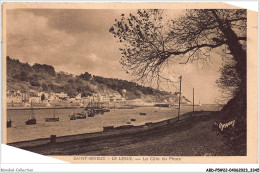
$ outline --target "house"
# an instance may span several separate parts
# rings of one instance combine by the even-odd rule
[[[37,92],[33,90],[31,90],[30,92],[29,90],[28,96],[29,94],[28,102],[31,103],[31,102],[36,103],[40,103],[41,99],[38,95],[38,92]]]
[[[49,102],[54,102],[60,99],[56,96],[56,94],[52,92],[49,94],[48,101]]]
[[[122,97],[124,97],[125,99],[127,91],[126,89],[122,89]]]
[[[109,96],[110,101],[125,101],[125,97],[124,99],[119,93],[115,92],[113,94]]]
[[[61,93],[57,93],[55,94],[59,99],[64,100],[68,100],[69,98],[69,97],[66,93],[62,92]]]
[[[40,103],[41,101],[41,97],[37,96],[33,96],[28,98],[30,99],[28,101],[31,103]]]
[[[101,97],[101,101],[104,102],[110,102],[110,98],[106,95],[104,95]]]
[[[75,101],[80,102],[82,101],[81,94],[80,92],[75,98]]]
[[[69,98],[68,97],[68,102],[71,103],[77,102],[75,101],[77,100],[73,97]]]
[[[20,96],[7,96],[7,103],[21,103],[22,101],[22,97]]]
[[[21,103],[23,101],[23,97],[22,93],[18,90],[19,91],[14,92],[16,91],[8,91],[7,94],[7,103]]]

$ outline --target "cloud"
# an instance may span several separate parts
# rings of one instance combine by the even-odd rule
[[[67,52],[68,53],[72,45],[74,45],[76,42],[75,38],[65,33],[54,30],[49,29],[46,18],[42,17],[37,17],[31,14],[21,10],[17,11],[10,10],[7,14],[7,18],[8,22],[7,27],[7,53],[9,56],[33,63],[34,62],[45,63],[54,65],[68,62],[64,58],[63,54]]]
[[[119,64],[120,54],[118,50],[118,45],[114,44],[113,36],[107,31],[112,22],[108,22],[105,18],[106,14],[101,12],[95,12],[92,10],[8,10],[7,15],[7,53],[10,57],[19,59],[31,63],[44,63],[52,65],[58,70],[62,70],[76,74],[84,73],[86,71],[96,73],[101,66],[105,74],[110,74],[103,65],[108,65],[110,71],[114,66],[119,70],[121,69]],[[119,74],[124,71],[120,71],[120,73],[115,73],[113,77],[121,77]],[[111,20],[114,20],[112,16]]]
[[[29,9],[31,10],[26,10],[30,13],[32,13],[37,16],[44,17],[48,19],[48,24],[51,28],[56,29],[60,31],[64,31],[69,34],[73,34],[77,35],[85,33],[94,34],[95,34],[95,36],[101,35],[102,37],[104,32],[108,32],[109,29],[113,23],[115,18],[117,18],[122,12],[122,10],[109,10],[87,9],[58,9],[54,10],[48,9]]]
[[[86,72],[96,75],[107,77],[125,79],[129,80],[134,78],[124,72],[119,62],[121,55],[119,51],[119,46],[112,35],[108,31],[115,21],[115,18],[119,18],[121,13],[133,12],[133,10],[93,10],[87,9],[81,10],[47,9],[14,10],[7,10],[7,54],[12,58],[21,60],[22,62],[48,64],[54,66],[56,71],[63,71],[75,74],[77,75]],[[183,91],[188,98],[192,98],[192,88],[196,89],[198,98],[203,98],[205,103],[212,102],[212,95],[218,95],[218,89],[215,85],[215,81],[219,74],[213,69],[218,69],[220,63],[218,62],[216,67],[199,68],[191,64],[170,66],[165,74],[173,80],[178,80],[178,75],[183,75]],[[206,97],[201,93],[208,93]],[[216,56],[216,59],[222,59]]]

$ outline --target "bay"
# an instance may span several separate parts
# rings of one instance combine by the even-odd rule
[[[55,109],[55,113],[56,117],[59,117],[60,121],[56,122],[45,122],[44,118],[53,117],[54,113],[54,109],[42,109],[34,110],[35,116],[37,120],[37,124],[33,125],[25,125],[25,121],[28,120],[30,110],[7,110],[7,119],[12,119],[12,127],[7,129],[7,143],[30,140],[42,138],[47,138],[51,135],[64,136],[69,135],[73,135],[85,133],[99,132],[102,131],[104,126],[115,126],[115,127],[129,124],[130,121],[132,125],[142,125],[148,122],[157,122],[176,117],[178,113],[178,109],[175,107],[168,108],[156,107],[138,107],[134,109],[113,109],[109,112],[105,112],[103,115],[99,114],[95,115],[95,117],[88,117],[85,119],[70,120],[69,116],[73,113],[83,112],[85,108],[69,109]],[[201,106],[195,106],[195,111],[201,111],[199,110],[210,111],[214,111],[219,110],[218,105],[203,105]],[[181,114],[187,113],[192,111],[192,106],[181,106]],[[146,113],[146,116],[140,116],[140,113]],[[136,121],[131,121],[131,119],[136,119]]]

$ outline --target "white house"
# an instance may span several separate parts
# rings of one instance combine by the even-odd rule
[[[81,101],[82,100],[81,93],[79,93],[75,98],[76,101]]]

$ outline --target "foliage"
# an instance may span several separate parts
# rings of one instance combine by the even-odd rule
[[[40,82],[39,84],[38,78],[39,74],[32,74],[29,78],[29,80],[28,80],[31,85],[34,86],[40,86]]]
[[[186,63],[196,61],[196,60],[207,61],[211,58],[212,50],[217,49],[225,54],[232,54],[235,61],[240,63],[235,67],[238,74],[245,74],[243,63],[246,57],[245,51],[242,47],[240,41],[243,41],[243,45],[245,44],[246,36],[246,10],[239,9],[215,10],[211,10],[207,9],[203,10],[186,10],[185,14],[178,18],[174,19],[169,19],[164,13],[168,14],[162,10],[155,9],[153,10],[138,10],[136,15],[130,13],[128,17],[124,14],[121,15],[121,19],[116,21],[114,25],[109,30],[121,44],[120,50],[122,54],[121,64],[123,65],[127,72],[131,73],[137,76],[139,80],[145,81],[148,77],[150,82],[153,78],[157,80],[161,77],[160,73],[164,67],[168,65],[169,61],[186,64]]]
[[[124,80],[109,78],[104,78],[100,76],[92,76],[90,73],[86,72],[78,76],[74,76],[65,72],[59,72],[54,74],[55,70],[52,66],[46,65],[36,64],[32,66],[26,63],[22,63],[18,60],[11,59],[10,57],[7,57],[7,79],[8,89],[15,90],[27,91],[31,89],[40,91],[49,92],[53,92],[58,93],[63,92],[67,93],[70,97],[74,97],[80,93],[85,97],[93,94],[94,93],[105,93],[107,94],[115,92],[122,94],[122,89],[127,89],[125,95],[127,99],[133,99],[140,98],[142,94],[147,95],[151,95],[158,91],[152,88],[141,86],[135,83]],[[170,94],[165,92],[160,92],[161,95],[165,95]]]
[[[28,81],[28,77],[29,75],[27,71],[22,71],[20,75],[19,74],[18,79],[20,79],[22,81]]]
[[[47,73],[52,76],[55,76],[55,72],[54,67],[53,67],[49,65],[43,64],[44,65],[40,64],[37,64],[37,63],[32,66],[32,67],[35,72],[40,73]]]
[[[89,81],[92,77],[92,75],[87,72],[85,72],[85,73],[80,75],[79,77],[87,81]]]
[[[239,88],[241,81],[241,80],[239,77],[239,75],[235,69],[235,62],[231,59],[226,62],[225,62],[224,66],[220,68],[221,75],[220,77],[216,82],[218,86],[222,91],[223,95],[223,100],[227,99],[226,98],[230,99],[234,97],[239,92]]]
[[[45,99],[45,94],[42,94],[41,97],[41,101],[44,101]]]
[[[229,95],[231,99],[222,110],[223,116],[222,120],[232,117],[236,119],[237,124],[233,131],[223,136],[232,142],[232,146],[237,145],[238,147],[242,145],[241,138],[243,141],[243,146],[246,142],[245,138],[246,134],[246,66],[247,12],[243,9],[187,9],[184,14],[178,17],[173,16],[170,18],[166,15],[168,11],[162,10],[154,9],[152,10],[138,10],[136,14],[129,14],[129,16],[122,14],[120,20],[116,20],[114,24],[109,30],[120,43],[120,49],[122,56],[121,63],[127,72],[134,75],[143,82],[155,80],[159,81],[163,76],[159,73],[170,63],[178,63],[185,64],[189,62],[199,61],[206,62],[213,58],[213,51],[223,55],[224,65],[220,70],[221,76],[217,83],[220,88]]]
[[[32,70],[31,66],[27,63],[20,63],[20,61],[18,60],[11,59],[8,55],[7,57],[7,74],[10,76],[12,76],[16,78],[20,78],[21,77],[21,73],[24,72],[30,73]]]
[[[131,99],[132,98],[140,98],[141,96],[141,94],[148,95],[154,95],[159,92],[158,91],[152,88],[139,85],[133,82],[131,82],[124,80],[108,78],[104,78],[100,76],[93,76],[93,80],[98,83],[100,84],[104,84],[109,88],[122,94],[122,90],[125,89],[126,89],[127,93],[126,94],[127,98]],[[160,90],[160,95],[166,95],[170,93],[162,92]],[[134,95],[134,97],[132,96],[130,95]],[[130,90],[131,94],[129,92]]]
[[[43,91],[48,92],[49,90],[49,88],[47,84],[43,83],[42,82],[42,87]]]

